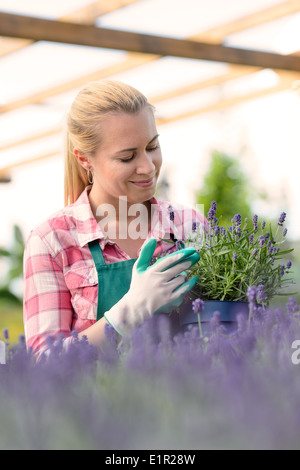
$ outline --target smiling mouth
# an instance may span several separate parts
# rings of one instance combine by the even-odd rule
[[[154,180],[154,175],[151,179],[138,181],[131,181],[131,183],[132,183],[139,186],[149,186],[153,184]]]

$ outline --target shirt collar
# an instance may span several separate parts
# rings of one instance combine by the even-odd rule
[[[77,226],[79,246],[83,247],[90,242],[95,240],[100,239],[101,249],[103,249],[106,241],[105,237],[92,212],[88,196],[92,186],[87,186],[73,205],[74,215],[76,220]]]
[[[78,237],[79,245],[82,247],[92,241],[99,239],[101,248],[103,250],[108,240],[103,233],[93,214],[90,204],[88,196],[92,186],[87,186],[73,205],[74,215],[77,223]],[[170,238],[170,234],[175,234],[174,223],[171,219],[170,212],[172,212],[172,208],[168,202],[152,197],[149,201],[151,205],[152,217],[151,230],[149,230],[147,239],[153,237],[159,239]]]

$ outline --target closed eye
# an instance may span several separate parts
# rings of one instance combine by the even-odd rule
[[[126,159],[120,159],[121,161],[127,163],[125,162],[129,162],[133,160],[136,155],[136,153],[133,153],[131,157]],[[159,145],[155,145],[157,146],[149,148],[147,150],[148,152],[152,152],[158,149],[159,147]]]

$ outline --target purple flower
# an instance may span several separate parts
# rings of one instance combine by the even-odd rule
[[[286,305],[287,311],[287,313],[295,313],[299,311],[299,307],[295,299],[291,297],[288,301]]]
[[[285,265],[281,265],[280,268],[280,274],[282,277],[285,273]]]
[[[264,303],[266,298],[265,290],[264,285],[259,285],[257,288],[257,294],[256,292],[257,297],[257,301],[260,303]]]
[[[233,218],[233,222],[238,225],[242,224],[241,223],[241,215],[239,214],[235,214]]]
[[[222,226],[220,230],[221,230],[221,234],[222,236],[226,236],[226,230],[224,226]]]
[[[25,345],[26,339],[25,340],[25,336],[24,334],[20,334],[18,337],[18,344],[23,345]]]
[[[232,262],[235,262],[237,258],[237,254],[235,252],[232,256]]]
[[[249,286],[247,290],[247,296],[250,303],[255,303],[256,301],[256,287],[254,286]]]
[[[72,337],[76,340],[80,339],[79,338],[79,334],[78,331],[74,330],[72,332]]]
[[[171,205],[168,206],[170,220],[173,221],[174,221],[174,213],[173,209]]]
[[[255,215],[253,217],[253,225],[255,229],[255,233],[257,231],[258,227],[257,223],[258,221],[258,217],[259,216]]]
[[[250,245],[253,245],[254,234],[251,234],[249,237],[249,241]]]
[[[265,239],[263,235],[259,237],[259,245],[261,249],[264,243],[265,243]]]
[[[214,235],[217,236],[218,236],[220,232],[220,228],[217,224],[214,229]]]
[[[198,230],[200,223],[201,222],[193,222],[192,225],[192,231],[194,232]]]
[[[208,212],[207,219],[209,220],[213,220],[214,217],[216,213],[216,207],[217,205],[215,201],[212,201],[211,206]]]
[[[175,246],[177,251],[183,249],[184,247],[184,242],[180,240],[178,240],[175,242]]]
[[[9,334],[8,329],[4,328],[6,329],[3,329],[3,335],[5,340],[8,340],[9,338]]]
[[[282,234],[284,238],[285,237],[287,233],[288,229],[287,231],[287,227],[286,229],[285,227]]]
[[[192,309],[195,314],[196,314],[200,313],[203,309],[204,305],[204,301],[203,301],[199,298],[192,302]]]
[[[292,261],[289,260],[287,263],[286,268],[289,269],[290,269],[292,265]]]
[[[262,220],[261,229],[264,230],[266,223],[267,222],[263,221]]]
[[[278,221],[277,225],[282,226],[283,226],[284,220],[285,222],[286,214],[285,212],[282,212],[278,220]]]

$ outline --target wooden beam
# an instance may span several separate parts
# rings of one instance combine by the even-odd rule
[[[41,139],[55,135],[61,132],[62,132],[62,127],[57,127],[41,132],[37,133],[39,134],[30,135],[30,136],[18,139],[19,140],[9,142],[0,146],[0,152],[16,146],[22,145]]]
[[[60,86],[54,87],[34,95],[26,97],[25,99],[18,100],[0,108],[0,113],[6,112],[33,103],[41,103],[43,100],[83,85],[89,81],[99,80],[110,76],[110,69],[108,68],[65,83]],[[270,21],[280,15],[290,14],[295,7],[296,3],[300,3],[300,0],[288,1],[280,4],[254,14],[246,16],[240,19],[245,27],[254,27],[260,20],[260,23]],[[113,69],[111,74],[123,72],[151,62],[159,59],[163,56],[155,55],[144,55],[143,59],[140,54],[133,53],[128,53],[127,59],[119,63],[118,71],[114,72]],[[111,11],[119,5],[114,2],[120,1],[105,0],[105,10],[103,5],[103,1],[98,0],[92,4],[64,17],[59,20],[72,19],[73,15],[78,19],[82,13],[84,18],[92,19],[91,10],[98,14],[100,13],[99,8],[107,13],[109,7]],[[198,40],[202,38],[209,41],[216,41],[217,38],[220,42],[224,39],[224,35],[233,33],[236,29],[234,22],[230,22],[221,27],[217,27],[194,36],[187,38]],[[185,92],[183,87],[182,91],[179,90],[171,92],[169,98],[177,96]],[[237,73],[237,66],[232,66],[228,75]],[[194,89],[204,88],[201,82],[200,82],[194,85]],[[249,73],[260,70],[254,67],[249,69]],[[122,0],[123,7],[127,2],[132,4],[131,0]],[[246,69],[245,67],[240,67],[242,77]],[[13,39],[5,37],[1,41],[5,40],[9,41]],[[28,43],[28,40],[20,40],[14,39],[16,41],[23,41]],[[88,8],[90,12],[88,16],[86,12]],[[1,42],[0,44],[0,57],[1,55]],[[216,77],[217,82],[220,77]],[[107,5],[107,1],[111,2]]]
[[[194,41],[170,38],[95,27],[88,25],[63,22],[6,13],[0,13],[0,35],[11,37],[29,38],[31,39],[96,47],[162,55],[229,63],[233,64],[293,71],[300,71],[300,57],[288,56],[266,52],[256,51]]]
[[[0,114],[17,109],[26,105],[40,103],[51,97],[61,94],[80,87],[91,81],[97,81],[125,71],[134,67],[137,67],[149,62],[149,57],[142,54],[137,54],[129,54],[126,59],[115,64],[107,67],[100,70],[80,77],[71,81],[55,86],[34,94],[35,95],[30,95],[13,102],[0,106]],[[152,60],[156,60],[157,56],[152,56]]]
[[[153,104],[163,101],[175,98],[179,96],[197,91],[201,89],[219,86],[232,80],[244,77],[261,70],[260,68],[255,69],[251,68],[240,69],[239,67],[232,67],[232,69],[229,73],[225,74],[192,84],[188,86],[177,89],[161,94],[149,97],[149,102]],[[4,144],[0,148],[0,152],[16,146],[21,145],[53,135],[63,132],[61,126],[47,131],[40,132],[31,136]],[[294,74],[286,72],[280,72],[281,79],[287,78],[292,85],[293,89],[300,88],[300,74]],[[175,119],[178,120],[177,116]]]
[[[269,95],[288,90],[292,87],[292,81],[285,76],[282,76],[281,82],[276,86],[243,95],[220,100],[213,104],[168,118],[157,118],[157,125],[162,126],[176,121],[198,116],[202,114],[217,111],[221,111],[250,100],[261,98]],[[8,174],[13,169],[28,164],[59,155],[62,152],[58,150],[50,153],[41,155],[27,160],[15,163],[0,169],[0,174]]]
[[[232,69],[229,73],[225,74],[192,84],[188,86],[177,89],[161,94],[149,97],[149,102],[153,104],[166,100],[178,97],[179,96],[206,88],[220,85],[234,79],[240,78],[251,73],[261,70],[252,68],[250,70],[247,68],[232,67]],[[7,143],[0,146],[0,151],[3,151],[13,147],[21,145],[53,135],[63,132],[61,126],[47,131],[40,132],[31,136]],[[5,112],[11,110],[8,108],[18,107],[21,103],[21,101],[3,107],[0,111]],[[91,81],[93,77],[89,76],[84,81],[84,83]],[[33,96],[29,97],[29,102],[32,103]],[[35,101],[38,101],[38,95],[36,95]],[[45,99],[44,93],[41,98]],[[52,91],[55,92],[54,88]]]
[[[250,100],[262,98],[269,95],[295,88],[293,84],[294,79],[283,74],[280,74],[281,79],[279,84],[273,87],[252,92],[244,95],[222,99],[210,105],[183,113],[168,118],[158,117],[156,120],[157,125],[161,126],[181,120],[201,115],[202,114],[212,112],[221,111]],[[59,155],[62,152],[58,151],[49,153],[10,165],[0,169],[0,174],[3,173],[8,174],[12,169],[26,164],[33,163],[40,160]]]
[[[291,15],[300,11],[300,0],[289,0],[251,14],[212,28],[195,35],[191,39],[208,42],[216,43],[220,43],[228,36],[275,20]]]
[[[27,164],[34,163],[41,160],[47,159],[51,157],[58,156],[62,152],[58,150],[48,153],[44,154],[25,160],[10,164],[10,165],[0,168],[0,175],[6,175],[10,174],[11,170]]]
[[[125,7],[137,2],[141,0],[98,0],[59,18],[58,21],[70,21],[85,24],[93,24],[96,19],[101,16]],[[0,43],[0,57],[4,56],[11,53],[29,46],[35,42],[31,40],[14,38],[2,37]]]
[[[0,183],[10,183],[11,181],[11,175],[8,171],[4,170],[0,170]]]
[[[229,72],[224,74],[209,78],[205,80],[201,81],[163,93],[149,98],[149,102],[153,104],[163,101],[172,99],[176,98],[185,94],[191,93],[203,89],[221,85],[229,81],[240,78],[244,77],[257,72],[261,70],[261,68],[247,67],[242,67],[232,66]]]
[[[265,89],[259,90],[243,95],[233,97],[229,98],[225,98],[204,107],[189,111],[173,116],[169,118],[165,118],[161,117],[157,119],[157,125],[159,126],[197,116],[201,114],[218,111],[222,111],[229,108],[242,103],[248,101],[264,97],[269,95],[288,90],[288,89],[292,89],[293,79],[283,76],[279,84],[275,86]]]

